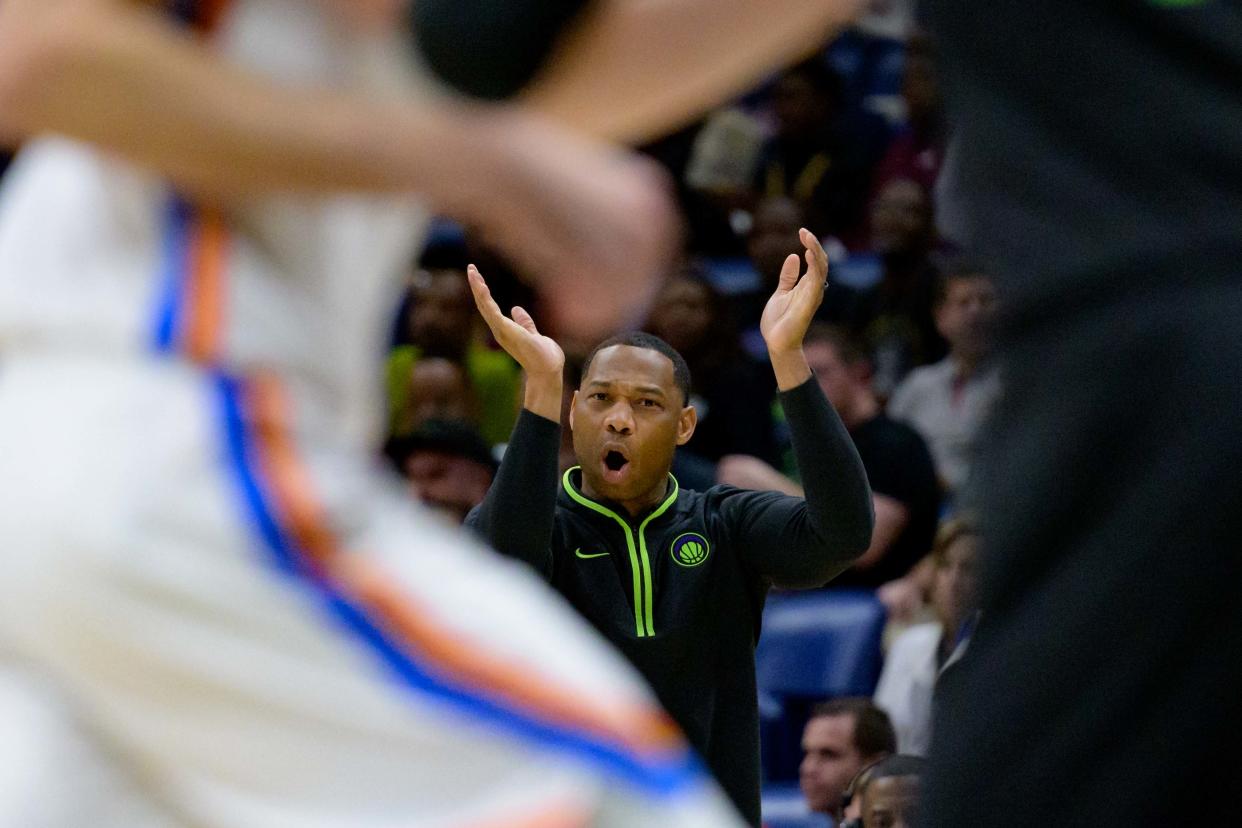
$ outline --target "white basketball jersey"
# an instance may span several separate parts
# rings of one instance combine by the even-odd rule
[[[0,352],[26,348],[148,354],[157,351],[184,357],[225,373],[275,372],[308,405],[299,405],[304,429],[354,441],[371,438],[382,408],[377,399],[381,354],[399,289],[399,274],[417,250],[427,217],[413,199],[352,196],[262,198],[221,215],[181,197],[167,181],[95,148],[55,137],[30,142],[13,164],[0,197]],[[336,18],[328,4],[307,0],[239,0],[202,6],[224,7],[206,41],[230,61],[289,85],[307,84],[378,96],[413,94],[417,75],[399,37],[360,33]]]

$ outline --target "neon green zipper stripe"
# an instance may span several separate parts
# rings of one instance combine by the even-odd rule
[[[675,478],[670,474],[673,483],[671,492],[662,504],[641,523],[639,529],[639,543],[645,586],[646,616],[646,631],[648,636],[654,636],[653,619],[653,592],[651,566],[645,539],[645,529],[650,522],[664,513],[675,502],[679,490],[679,486]]]
[[[564,488],[571,498],[580,504],[598,513],[611,518],[620,524],[624,532],[630,558],[633,581],[634,610],[637,636],[642,637],[646,636],[643,614],[642,590],[640,583],[640,567],[632,533],[627,522],[614,512],[584,497],[574,489],[570,479],[571,472],[581,467],[573,467],[565,472],[563,479]]]
[[[670,474],[673,486],[670,493],[657,509],[644,519],[638,529],[638,546],[636,550],[633,534],[627,521],[611,510],[585,497],[575,490],[571,482],[571,473],[581,467],[576,466],[564,472],[563,483],[565,490],[574,501],[617,522],[624,531],[631,562],[636,630],[637,637],[654,637],[653,586],[651,565],[645,538],[645,529],[650,522],[667,511],[676,500],[679,490],[678,480]]]

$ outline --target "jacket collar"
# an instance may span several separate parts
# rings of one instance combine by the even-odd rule
[[[596,501],[583,494],[580,487],[580,466],[573,466],[562,475],[561,499],[575,505],[629,525],[641,519],[641,524],[645,526],[667,512],[676,502],[680,493],[679,483],[671,473],[668,475],[670,486],[664,499],[645,515],[636,516],[633,520],[629,519],[628,513],[617,504],[611,501]]]

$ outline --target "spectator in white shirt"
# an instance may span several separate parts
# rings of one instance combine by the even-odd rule
[[[991,328],[995,313],[995,291],[991,280],[979,266],[963,260],[952,264],[942,278],[934,311],[936,328],[949,344],[949,354],[939,362],[913,370],[897,388],[888,404],[887,413],[892,418],[906,423],[919,432],[930,448],[942,485],[950,492],[958,492],[967,478],[976,434],[981,423],[1000,391],[1000,382],[996,369],[988,360]]]

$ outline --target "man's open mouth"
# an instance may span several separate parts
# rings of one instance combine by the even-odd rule
[[[629,460],[624,451],[617,449],[609,449],[604,454],[602,460],[604,478],[609,482],[618,482],[624,478],[629,466]]]

